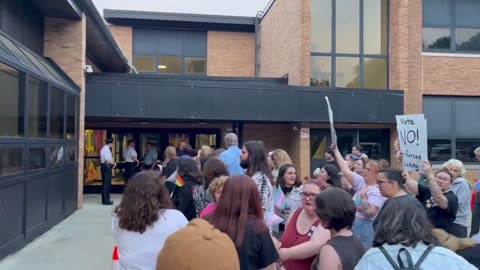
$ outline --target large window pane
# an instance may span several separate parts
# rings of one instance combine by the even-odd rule
[[[182,61],[181,57],[177,56],[160,56],[159,59],[159,64],[158,69],[159,67],[159,72],[162,73],[175,74],[182,73],[182,67],[181,69]]]
[[[28,107],[27,105],[28,113],[28,137],[35,138],[45,138],[47,133],[48,101],[48,88],[47,84],[43,82],[32,77],[29,77],[28,82]]]
[[[388,17],[388,0],[368,0],[364,2],[364,54],[386,55],[387,51]]]
[[[185,57],[185,73],[194,74],[205,74],[206,72],[206,58],[199,58],[189,57]]]
[[[64,147],[60,145],[55,145],[50,148],[49,160],[51,166],[56,166],[60,165],[64,163]]]
[[[450,29],[446,28],[423,28],[423,39],[422,46],[424,50],[450,50],[450,46],[451,38]]]
[[[0,145],[0,175],[7,175],[12,174],[19,173],[23,171],[23,147],[19,146],[13,146]]]
[[[331,53],[331,40],[332,32],[331,34],[332,24],[332,0],[312,0],[311,13],[311,52],[320,52]]]
[[[50,96],[51,96],[50,111],[50,133],[49,138],[62,139],[64,138],[64,103],[65,105],[64,96],[64,92],[52,86]]]
[[[480,0],[455,0],[455,10],[456,16],[455,14],[456,27],[480,27]]]
[[[24,136],[24,88],[20,82],[22,75],[16,70],[4,64],[0,63],[0,80],[1,84],[0,97],[0,136],[11,137],[18,137]]]
[[[67,116],[66,123],[66,133],[67,139],[75,139],[76,133],[76,100],[75,96],[67,94],[67,99],[66,118]]]
[[[382,130],[359,130],[358,137],[359,144],[363,148],[362,152],[366,154],[368,158],[377,160],[381,159],[385,159],[390,160],[390,129],[384,129]]]
[[[427,26],[447,26],[452,23],[451,14],[451,9],[450,0],[423,0],[423,24]]]
[[[480,52],[480,28],[478,29],[474,29],[458,28],[454,31],[456,31],[456,35],[455,39],[456,43],[456,50],[458,51],[475,52]],[[480,20],[480,13],[478,16],[479,22]]]
[[[324,87],[328,87],[332,86],[332,77],[331,70],[332,68],[331,57],[315,56],[311,56],[311,77],[310,82],[311,86]]]
[[[428,151],[429,159],[430,161],[434,161],[443,162],[448,160],[452,157],[451,154],[451,141],[448,139],[429,139],[428,142]]]
[[[476,138],[478,139],[457,139],[456,141],[456,145],[455,158],[468,163],[477,163],[478,161],[475,156],[474,151],[479,145],[480,147],[480,138]]]
[[[33,147],[29,149],[29,170],[34,170],[44,168],[46,167],[46,148],[44,147]]]
[[[364,58],[364,88],[371,89],[387,89],[387,59]]]
[[[136,55],[135,57],[134,55],[134,61],[135,67],[138,72],[154,72],[156,71],[155,64],[155,56],[140,56]]]
[[[77,146],[75,145],[69,145],[67,148],[67,162],[72,163],[76,162],[77,160]]]
[[[336,53],[346,53],[359,54],[359,17],[360,15],[359,6],[360,0],[336,0]]]
[[[339,87],[356,88],[360,88],[360,71],[359,60],[358,58],[344,57],[336,57],[336,86]]]

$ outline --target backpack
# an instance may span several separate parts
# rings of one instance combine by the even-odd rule
[[[425,251],[423,253],[414,266],[410,253],[404,248],[401,248],[398,253],[397,256],[397,260],[399,264],[398,266],[393,259],[383,247],[383,246],[378,247],[380,250],[395,270],[421,270],[420,266],[425,259],[433,248],[436,247],[433,245],[429,245]],[[401,256],[403,252],[407,260],[407,265],[404,265],[403,261],[401,257]]]

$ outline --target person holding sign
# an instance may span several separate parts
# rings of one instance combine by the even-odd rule
[[[355,235],[360,238],[365,248],[371,248],[374,234],[373,225],[373,221],[379,211],[385,202],[385,198],[381,196],[380,191],[377,185],[377,178],[378,174],[383,167],[377,160],[368,160],[365,167],[365,171],[363,176],[351,171],[343,158],[336,145],[333,143],[331,147],[334,153],[342,174],[355,189],[355,193],[353,197],[356,207],[355,223],[354,224],[352,230]]]
[[[422,205],[423,205],[427,212],[427,216],[434,227],[442,229],[452,234],[452,228],[456,215],[458,207],[458,199],[452,191],[449,191],[453,182],[451,174],[445,170],[439,170],[435,175],[429,162],[425,161],[423,166],[423,170],[427,177],[428,187],[421,184],[412,179],[408,173],[404,170],[403,175],[406,179],[406,184],[410,191],[415,194]]]

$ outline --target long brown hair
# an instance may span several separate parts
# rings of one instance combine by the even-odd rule
[[[213,215],[211,216],[210,221],[216,228],[225,233],[231,238],[238,251],[243,244],[247,227],[252,226],[255,233],[259,235],[263,233],[268,232],[268,228],[263,220],[263,214],[260,195],[254,181],[249,176],[243,175],[235,175],[229,177],[223,188],[222,196]]]
[[[146,171],[135,174],[126,187],[120,205],[115,208],[114,213],[119,217],[119,227],[128,231],[143,233],[146,231],[147,227],[151,226],[158,220],[159,216],[167,209],[172,209],[172,204],[167,189],[164,184],[161,183],[160,176],[158,173],[150,171]]]

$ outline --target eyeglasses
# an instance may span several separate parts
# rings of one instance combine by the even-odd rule
[[[319,195],[315,193],[309,193],[301,192],[300,194],[303,199],[313,199],[317,196]]]
[[[438,176],[434,177],[438,180],[440,180],[445,182],[449,182],[452,180],[448,177],[444,177],[436,175]]]
[[[378,186],[379,185],[380,185],[389,181],[378,181],[376,182]]]

